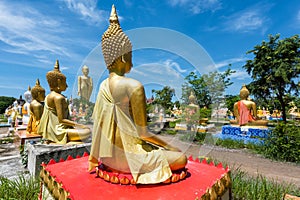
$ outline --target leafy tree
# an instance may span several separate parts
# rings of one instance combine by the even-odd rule
[[[213,103],[217,103],[223,98],[223,94],[226,88],[232,84],[233,82],[229,78],[231,74],[236,72],[229,68],[224,72],[216,72],[218,71],[211,72],[202,76],[199,76],[193,72],[192,72],[185,78],[186,82],[183,84],[182,89],[182,99],[185,104],[188,104],[188,98],[189,96],[191,91],[193,91],[197,101],[197,104],[201,107],[207,107],[207,108]]]
[[[189,97],[191,93],[191,91],[193,91],[196,98],[197,104],[198,105],[201,107],[207,107],[211,104],[211,100],[210,98],[208,89],[203,77],[198,75],[194,72],[191,72],[185,79],[186,82],[182,85],[182,98],[181,98],[184,104],[188,104],[189,102]]]
[[[16,98],[12,97],[0,96],[0,113],[4,113],[6,108],[10,105],[12,105]]]
[[[286,109],[288,102],[287,98],[289,94],[294,94],[296,97],[299,93],[300,81],[299,83],[300,67],[299,60],[300,62],[300,40],[298,35],[293,36],[279,41],[280,34],[274,35],[276,36],[269,35],[269,42],[263,41],[260,45],[256,45],[253,50],[246,52],[254,54],[254,58],[250,60],[243,66],[246,70],[253,80],[248,86],[254,96],[264,98],[265,100],[272,99],[278,100],[283,114],[283,121],[286,121]]]
[[[162,106],[166,111],[172,109],[173,105],[172,100],[172,98],[175,94],[175,90],[169,87],[170,86],[166,86],[161,90],[152,90],[152,93],[154,93],[154,99],[153,104],[158,104]]]
[[[240,99],[239,95],[227,95],[225,96],[226,102],[226,107],[233,112],[234,103],[240,100]]]
[[[220,103],[223,101],[224,97],[224,92],[227,87],[233,84],[233,83],[229,78],[232,73],[235,73],[235,71],[234,71],[229,68],[224,72],[216,72],[218,71],[211,72],[208,74],[204,74],[203,77],[205,83],[209,92],[209,94],[212,104],[213,104],[218,108]]]

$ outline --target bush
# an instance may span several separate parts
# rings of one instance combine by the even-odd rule
[[[300,128],[294,124],[289,124],[279,123],[271,132],[265,140],[265,144],[263,148],[262,149],[262,154],[268,158],[284,161],[300,163]]]

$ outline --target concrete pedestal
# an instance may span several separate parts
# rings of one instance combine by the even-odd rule
[[[75,158],[76,157],[80,156],[80,157],[85,153],[83,152],[88,152],[90,151],[91,143],[75,144],[58,145],[56,144],[31,144],[29,143],[25,146],[27,146],[28,154],[28,169],[31,175],[33,175],[38,176],[41,168],[41,164],[44,163],[42,162],[47,163],[52,159],[58,162],[65,160],[66,160],[69,155]]]

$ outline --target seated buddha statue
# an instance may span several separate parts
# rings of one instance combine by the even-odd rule
[[[29,86],[27,91],[24,94],[25,102],[23,106],[22,107],[22,123],[23,125],[27,125],[29,121],[30,117],[30,104],[32,100],[32,97],[31,90],[30,86]]]
[[[265,126],[267,125],[267,121],[266,120],[262,120],[258,118],[257,113],[256,107],[256,103],[250,100],[249,99],[249,91],[244,84],[242,88],[240,91],[240,101],[236,102],[234,105],[234,115],[236,119],[234,120],[230,120],[230,123],[233,124],[238,124],[241,126],[245,125],[254,126]]]
[[[139,81],[126,77],[125,74],[130,72],[132,65],[132,46],[128,37],[121,29],[115,8],[113,5],[110,18],[110,25],[102,37],[102,51],[107,68],[109,72],[109,77],[102,82],[100,86],[92,116],[94,121],[92,144],[89,159],[89,171],[91,171],[100,164],[107,170],[118,173],[131,174],[136,184],[151,184],[163,182],[170,178],[174,170],[184,169],[187,162],[187,158],[178,148],[171,145],[156,136],[152,133],[148,132],[147,127],[146,99],[143,85]]]
[[[67,87],[66,79],[65,75],[60,72],[59,68],[59,64],[58,60],[57,60],[53,71],[49,71],[46,76],[51,92],[46,96],[44,105],[44,109],[42,117],[40,121],[40,125],[38,131],[39,134],[43,136],[43,138],[50,142],[61,144],[65,144],[69,142],[80,141],[86,139],[90,136],[90,129],[84,125],[76,123],[70,119],[69,110],[68,108],[69,104],[67,98],[60,93],[66,90],[68,86]]]
[[[28,133],[33,134],[37,134],[38,129],[43,112],[44,106],[45,93],[45,89],[41,87],[39,80],[40,79],[37,79],[36,84],[31,90],[32,100],[30,104],[30,118],[26,129]]]

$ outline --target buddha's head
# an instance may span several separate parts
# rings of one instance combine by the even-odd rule
[[[88,66],[84,65],[82,68],[82,73],[86,76],[88,76],[89,72],[89,70]]]
[[[249,96],[250,93],[246,86],[247,85],[243,85],[240,91],[240,97],[242,100],[246,100]]]
[[[102,51],[107,68],[111,71],[112,70],[121,62],[124,63],[125,73],[129,72],[132,66],[131,56],[132,46],[130,41],[128,37],[122,30],[120,26],[118,18],[115,8],[113,4],[110,17],[109,22],[110,20],[110,24],[108,28],[102,36]]]
[[[28,89],[24,94],[25,101],[29,103],[33,100],[32,99],[31,89],[29,85]]]
[[[67,87],[66,80],[66,76],[60,72],[59,66],[59,62],[57,59],[53,70],[54,71],[49,71],[46,75],[47,81],[49,85],[51,91],[56,91],[60,92],[61,91],[65,91]]]
[[[45,97],[45,89],[42,87],[41,87],[39,79],[36,80],[36,84],[31,90],[32,98],[40,102],[44,101]]]

